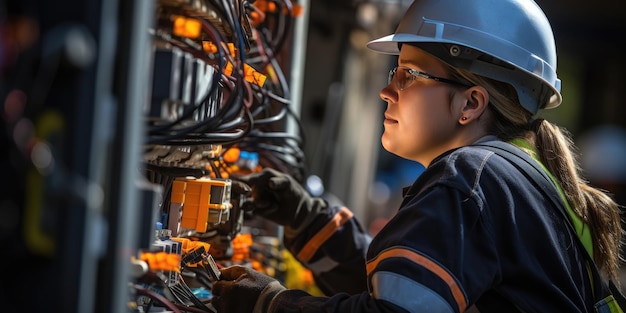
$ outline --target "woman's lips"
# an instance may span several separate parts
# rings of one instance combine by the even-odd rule
[[[385,115],[384,124],[393,124],[398,123],[398,121],[394,119],[387,115]]]

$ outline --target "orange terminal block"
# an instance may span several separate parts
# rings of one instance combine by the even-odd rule
[[[225,223],[228,219],[232,204],[230,203],[231,189],[231,180],[227,179],[221,179],[201,178],[199,179],[186,179],[185,184],[183,209],[181,221],[181,227],[188,229],[195,229],[195,231],[201,233],[206,232],[209,223],[214,224]]]
[[[167,271],[180,272],[180,255],[175,253],[159,252],[142,252],[140,255],[140,259],[146,262],[151,270],[156,271]]]

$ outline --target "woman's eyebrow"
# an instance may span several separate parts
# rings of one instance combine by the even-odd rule
[[[418,67],[415,61],[414,61],[410,59],[399,59],[398,63],[401,64],[405,65],[407,64],[412,65]]]

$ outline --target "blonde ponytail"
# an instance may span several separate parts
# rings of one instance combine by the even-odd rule
[[[620,251],[622,231],[619,206],[607,193],[591,186],[582,178],[582,171],[574,154],[575,148],[570,135],[563,129],[543,119],[538,119],[532,123],[533,132],[536,136],[536,145],[542,162],[555,177],[559,183],[575,213],[589,226],[592,235],[594,250],[594,259],[602,272],[615,281],[619,282],[618,273],[620,258]]]

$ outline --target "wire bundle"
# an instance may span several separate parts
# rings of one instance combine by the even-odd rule
[[[277,55],[282,53],[295,17],[300,13],[298,5],[288,0],[278,1],[256,0],[253,4],[244,1],[244,5],[253,13],[263,17],[261,20],[257,19],[258,27],[253,29],[255,41],[250,50],[248,62],[257,68],[265,68],[272,81],[271,87],[257,91],[257,110],[252,112],[255,125],[246,138],[242,139],[238,146],[242,150],[254,151],[259,153],[259,161],[261,166],[274,168],[291,174],[301,181],[305,175],[303,147],[305,143],[303,130],[299,120],[294,114],[290,106],[290,92],[288,84]],[[284,132],[288,117],[297,125],[297,133],[290,133]]]
[[[153,94],[164,95],[158,99],[153,96],[150,103],[146,104],[146,136],[144,158],[147,179],[164,187],[163,200],[160,205],[162,213],[168,213],[172,183],[178,177],[194,176],[198,177],[229,178],[238,167],[224,159],[224,154],[231,149],[256,153],[259,167],[271,167],[291,174],[300,180],[304,175],[303,131],[299,120],[293,112],[289,84],[282,67],[288,67],[289,56],[285,54],[293,20],[298,13],[298,6],[288,0],[269,1],[213,0],[199,1],[203,5],[196,6],[173,0],[160,0],[157,7],[157,23],[152,31],[155,55],[165,56],[166,62],[155,64],[153,79]],[[189,286],[200,286],[210,292],[216,271],[208,261],[198,262],[191,266],[184,254],[178,281],[169,283],[160,278],[147,281],[145,276],[130,285],[136,297],[143,297],[147,302],[137,301],[145,312],[154,304],[174,312],[212,312],[206,300],[196,296]],[[194,237],[201,242],[211,242],[211,253],[220,258],[221,244],[237,236],[243,222],[243,215],[238,210],[238,203],[233,203],[234,213],[226,224],[213,225],[204,233],[185,233],[184,237]],[[204,76],[193,83],[185,82],[192,70],[201,71]],[[181,91],[186,87],[192,88],[191,97],[184,98]],[[293,122],[298,126],[295,132],[286,131],[288,122]],[[172,86],[178,89],[178,93],[169,91]],[[211,258],[206,250],[202,258]],[[146,276],[159,276],[157,272]]]
[[[288,172],[299,178],[304,176],[303,132],[299,121],[290,107],[288,80],[282,69],[280,57],[299,7],[288,0],[278,1],[257,0],[253,2],[243,1],[212,0],[207,2],[207,10],[203,12],[162,1],[159,8],[157,28],[154,32],[155,43],[174,47],[213,67],[213,76],[209,85],[202,87],[205,97],[196,103],[184,103],[173,109],[176,113],[169,117],[147,117],[146,163],[153,165],[148,171],[165,172],[170,176],[173,168],[196,168],[195,176],[211,173],[216,177],[220,176],[220,164],[206,160],[219,160],[220,153],[235,145],[245,150],[258,152],[261,165]],[[178,36],[167,29],[174,17],[181,14],[193,16],[200,24],[200,33],[193,38]],[[288,117],[298,125],[297,133],[285,132]],[[268,77],[261,82],[257,80],[258,76]],[[212,49],[205,49],[207,41]],[[258,75],[251,80],[251,74]],[[206,153],[212,149],[214,153]]]

